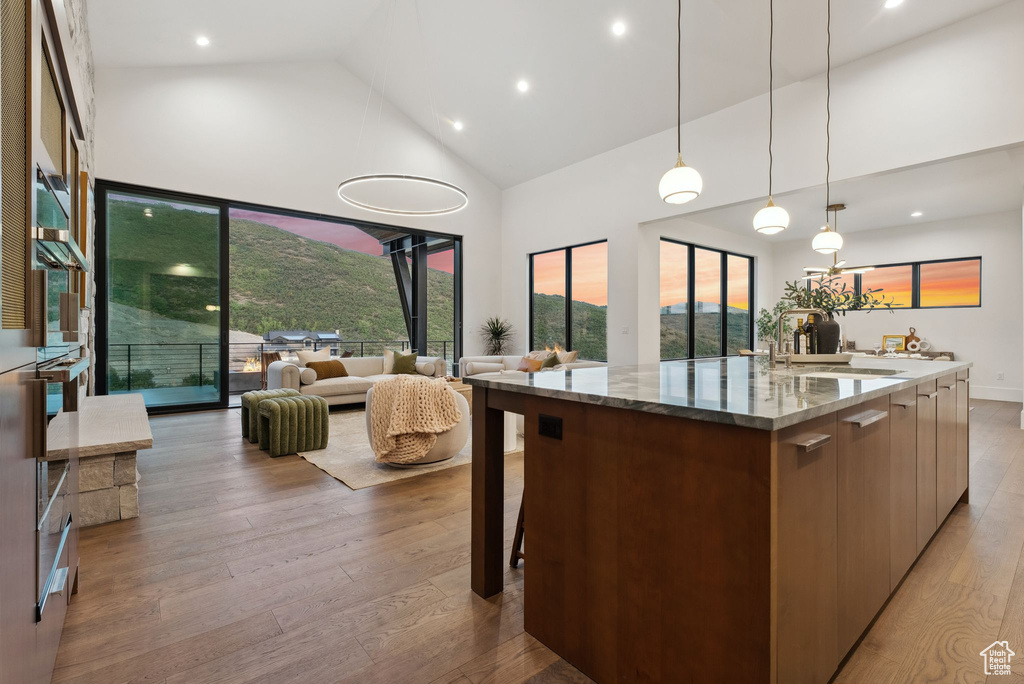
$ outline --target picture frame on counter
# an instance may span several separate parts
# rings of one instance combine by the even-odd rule
[[[898,351],[906,351],[906,337],[903,335],[884,335],[882,342],[883,349],[887,352]]]

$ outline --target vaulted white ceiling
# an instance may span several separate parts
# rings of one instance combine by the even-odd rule
[[[948,220],[1007,211],[1020,212],[1024,146],[1015,146],[867,176],[832,183],[830,194],[831,202],[846,204],[847,208],[838,215],[838,229],[843,234],[867,230],[893,228],[927,222]],[[771,237],[753,233],[751,221],[754,215],[764,204],[763,199],[691,213],[686,218],[697,223],[735,232],[768,242],[783,243],[792,240],[809,241],[825,222],[826,193],[823,185],[775,196],[776,202],[790,213],[792,223],[785,233]]]
[[[369,83],[376,64],[378,86],[387,62],[386,98],[425,129],[433,131],[429,83],[433,81],[433,95],[447,146],[501,187],[508,187],[675,125],[675,3],[670,0],[435,0],[419,2],[419,19],[413,0],[174,0],[89,0],[90,28],[97,67],[144,67],[335,59]],[[691,120],[767,91],[768,0],[684,0],[683,117]],[[907,0],[895,10],[883,9],[884,0],[832,0],[833,66],[871,54],[1006,2],[1001,0]],[[776,0],[776,87],[822,72],[825,58],[825,2],[821,0]],[[623,37],[613,36],[609,26],[618,19],[628,26]],[[397,3],[392,28],[384,30],[391,2]],[[211,45],[201,49],[194,44],[196,35],[209,36]],[[532,85],[525,95],[514,88],[520,78]],[[449,122],[464,121],[464,131],[454,132]]]

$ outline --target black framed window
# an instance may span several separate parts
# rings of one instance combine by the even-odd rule
[[[753,298],[754,260],[748,256],[663,238],[660,244],[660,317],[661,359],[666,360],[737,355],[739,350],[752,348],[754,328]]]
[[[557,348],[578,351],[581,359],[607,361],[607,298],[608,292],[607,241],[599,241],[531,254],[529,258],[530,280],[530,349]]]
[[[867,272],[840,276],[847,287],[859,295],[874,289],[879,296],[892,301],[892,308],[968,308],[981,306],[982,262],[981,256],[961,258],[879,265]],[[812,278],[807,285],[809,289],[815,287],[818,281]]]
[[[462,354],[462,237],[99,180],[97,184],[97,337],[98,393],[141,392],[151,412],[235,405],[243,392],[259,388],[263,353],[330,348],[333,355],[378,356],[385,350],[418,351],[420,355],[442,357],[455,369]]]

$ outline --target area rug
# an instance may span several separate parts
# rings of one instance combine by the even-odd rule
[[[472,437],[468,440],[466,445],[453,459],[437,465],[420,468],[400,469],[377,463],[367,435],[364,410],[335,410],[330,413],[330,433],[327,449],[299,453],[306,460],[345,484],[353,490],[361,489],[471,463]],[[521,436],[516,449],[510,453],[522,452],[523,445]]]

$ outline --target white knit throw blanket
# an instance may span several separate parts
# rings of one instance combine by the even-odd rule
[[[458,424],[462,417],[455,400],[455,394],[445,379],[403,374],[377,382],[374,387],[371,409],[371,445],[376,455],[376,462],[405,463],[416,462],[426,455],[435,444],[438,434],[448,431]]]

